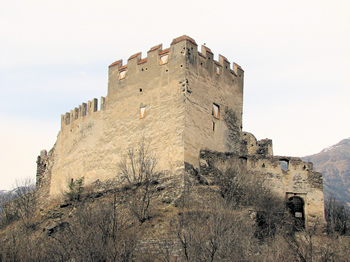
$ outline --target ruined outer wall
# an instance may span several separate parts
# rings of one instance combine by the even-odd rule
[[[206,169],[211,170],[214,166],[217,170],[223,171],[233,166],[238,159],[246,165],[248,170],[256,174],[261,176],[276,193],[287,200],[291,197],[296,196],[302,198],[305,204],[304,208],[306,225],[311,225],[315,222],[325,224],[324,207],[323,182],[321,173],[314,172],[312,163],[307,163],[296,157],[272,156],[259,154],[240,156],[234,153],[223,153],[211,151],[201,151],[200,158],[201,166],[200,173],[206,173]],[[288,162],[288,168],[284,171],[281,165],[281,161]]]
[[[247,164],[249,170],[260,172],[278,194],[287,198],[285,199],[295,196],[302,198],[305,204],[304,208],[306,221],[306,224],[310,224],[310,222],[316,222],[316,218],[321,219],[320,223],[324,223],[324,204],[323,183],[322,174],[313,171],[313,164],[310,162],[306,163],[297,157],[273,156],[253,155],[255,156],[248,157]],[[288,166],[284,170],[281,165],[283,162]]]
[[[40,154],[37,158],[37,162],[36,187],[36,193],[37,200],[40,205],[44,205],[44,204],[47,200],[50,194],[51,176],[52,167],[54,163],[53,154],[54,150],[54,146],[48,154],[46,150],[41,150]]]
[[[243,84],[244,72],[237,64],[233,64],[233,69],[231,69],[230,62],[223,56],[219,54],[219,61],[214,61],[214,56],[209,48],[202,46],[201,52],[197,52],[197,45],[189,41],[184,51],[186,52],[186,65],[187,69],[186,80],[186,96],[185,161],[197,168],[199,167],[199,150],[206,149],[225,152],[227,151],[241,153],[241,147],[243,92]],[[218,107],[218,114],[213,112],[213,106]]]
[[[184,131],[185,111],[184,96],[182,83],[185,78],[185,56],[182,52],[185,41],[181,41],[176,44],[172,45],[169,50],[162,50],[161,45],[155,47],[150,50],[146,59],[141,59],[141,54],[136,54],[130,57],[127,64],[123,66],[120,60],[114,63],[109,67],[109,75],[108,94],[101,105],[101,109],[97,111],[97,100],[93,100],[87,104],[83,104],[78,108],[62,116],[62,127],[57,139],[54,155],[55,162],[52,170],[50,194],[54,196],[60,195],[66,188],[71,179],[77,179],[84,176],[86,185],[98,180],[104,180],[118,176],[118,163],[121,157],[131,147],[137,147],[143,137],[150,145],[149,151],[154,153],[158,161],[157,170],[174,170],[183,167],[184,151],[183,135]],[[140,118],[140,111],[142,107],[146,108],[144,118]],[[168,60],[161,65],[161,57],[168,54]]]

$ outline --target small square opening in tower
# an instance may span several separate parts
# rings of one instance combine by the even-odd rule
[[[160,65],[163,65],[168,63],[169,55],[163,55],[165,56],[161,56],[160,59]]]
[[[217,104],[213,103],[212,110],[212,114],[214,117],[215,118],[220,119],[220,108]]]
[[[282,170],[288,170],[289,168],[289,160],[285,159],[280,159],[280,166]]]
[[[126,77],[126,70],[119,72],[119,80],[125,79]]]
[[[140,119],[145,118],[145,111],[146,107],[141,107],[140,109],[140,113],[139,117]]]

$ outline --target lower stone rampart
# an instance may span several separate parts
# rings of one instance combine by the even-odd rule
[[[47,154],[47,150],[42,150],[40,154],[37,158],[37,162],[36,187],[36,194],[37,202],[39,206],[43,206],[46,203],[50,196],[51,177],[52,169],[54,163],[54,159],[53,154],[54,156],[55,145]]]
[[[245,155],[241,156],[230,152],[218,152],[206,150],[200,152],[200,164],[199,177],[205,184],[215,183],[215,177],[223,173],[230,168],[234,167],[238,163],[246,167],[247,171],[262,177],[266,184],[278,195],[286,200],[286,202],[298,199],[302,202],[303,210],[299,213],[295,212],[297,216],[304,216],[306,226],[314,224],[314,223],[325,224],[324,207],[323,182],[321,173],[314,172],[312,163],[303,162],[300,158],[293,157],[262,155],[257,154],[251,155]]]

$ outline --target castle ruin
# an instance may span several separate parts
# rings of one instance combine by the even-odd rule
[[[260,172],[270,181],[276,191],[294,206],[294,215],[308,223],[316,219],[324,220],[324,207],[322,174],[313,171],[312,163],[305,163],[299,158],[273,155],[272,141],[268,139],[258,141],[251,133],[242,131],[243,86],[244,72],[240,66],[235,63],[231,64],[224,56],[220,55],[218,61],[214,60],[214,55],[208,47],[202,45],[200,53],[194,39],[184,35],[173,40],[169,48],[163,50],[161,44],[153,47],[147,52],[147,58],[142,58],[140,53],[132,55],[124,66],[121,60],[112,63],[109,67],[108,93],[106,97],[101,97],[99,106],[96,98],[82,104],[61,116],[61,128],[54,146],[49,153],[42,150],[37,162],[37,190],[46,197],[57,197],[64,192],[71,181],[84,177],[86,185],[98,180],[102,181],[118,178],[119,173],[118,164],[128,148],[136,147],[144,139],[149,141],[149,147],[158,161],[157,170],[162,171],[181,182],[188,168],[200,173],[217,164],[228,165],[235,159],[240,159],[249,169]]]

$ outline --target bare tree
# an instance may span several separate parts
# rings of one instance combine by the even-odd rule
[[[51,241],[47,243],[48,245],[48,253],[52,255],[52,259],[56,261],[67,261],[71,260],[78,261],[131,261],[135,246],[135,236],[134,231],[130,226],[130,219],[117,200],[115,194],[113,201],[104,201],[97,204],[86,202],[81,202],[75,209],[74,219],[65,225],[63,229],[50,237]]]
[[[297,233],[293,232],[293,233],[282,232],[281,236],[282,235],[285,241],[288,245],[292,255],[294,256],[294,260],[306,262],[307,261],[327,261],[329,260],[324,258],[330,257],[326,252],[322,252],[319,247],[319,244],[317,244],[317,240],[320,236],[316,233],[319,232],[319,228],[320,224],[316,222],[312,225],[303,230]],[[332,258],[331,261],[335,261]]]
[[[6,192],[0,196],[0,210],[1,216],[0,223],[1,221],[1,226],[5,226],[13,221],[17,220],[19,218],[17,210],[12,206],[8,203],[14,199],[12,192]]]
[[[28,227],[32,226],[32,219],[37,206],[35,187],[35,180],[31,178],[24,178],[26,179],[16,181],[16,187],[13,192],[16,198],[14,201],[14,203],[18,210],[19,215],[23,222],[26,227]]]
[[[337,233],[341,235],[343,235],[350,234],[350,211],[348,207],[343,203],[330,196],[325,202],[325,213],[327,224],[327,228],[328,234],[332,234]]]
[[[155,177],[154,169],[157,163],[157,161],[153,154],[149,150],[149,144],[146,144],[144,137],[141,142],[137,148],[129,148],[127,154],[123,156],[121,160],[118,165],[121,173],[122,177],[127,180],[130,185],[140,185],[148,181],[152,181]]]
[[[1,207],[2,211],[2,225],[18,219],[21,219],[26,228],[32,226],[32,218],[36,209],[37,205],[36,201],[35,182],[32,178],[26,178],[21,180],[16,180],[16,183],[14,189],[2,196],[0,202]]]
[[[256,232],[256,236],[260,239],[274,235],[278,230],[288,230],[290,222],[290,218],[286,209],[284,198],[278,196],[272,191],[267,183],[259,173],[248,170],[241,162],[237,162],[227,169],[221,172],[217,179],[221,195],[226,203],[227,207],[236,210],[248,207],[254,211],[257,225]]]
[[[266,182],[263,178],[259,173],[254,171],[248,170],[245,164],[244,165],[241,161],[237,161],[228,168],[219,171],[220,173],[217,177],[216,181],[219,186],[221,195],[224,199],[230,206],[234,208],[238,208],[246,206],[252,206],[256,205],[260,198],[268,193],[270,196],[270,191]]]
[[[248,261],[251,259],[252,251],[255,247],[256,241],[254,243],[254,222],[246,219],[240,214],[229,210],[219,203],[212,203],[211,209],[205,210],[183,210],[179,216],[175,218],[172,224],[176,230],[176,233],[180,243],[182,252],[182,261]]]
[[[146,145],[145,141],[144,138],[136,149],[132,148],[129,149],[127,154],[123,156],[118,165],[122,176],[128,183],[131,188],[131,192],[129,195],[130,203],[129,207],[132,212],[141,223],[145,222],[149,218],[152,200],[154,194],[156,190],[155,185],[158,179],[158,174],[154,171],[157,161],[153,154],[149,150],[149,144]]]

